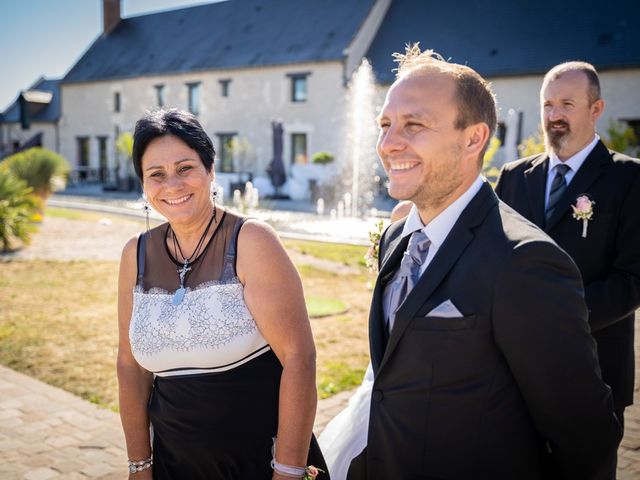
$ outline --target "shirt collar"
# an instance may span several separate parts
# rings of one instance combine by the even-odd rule
[[[422,230],[429,239],[436,250],[443,244],[446,238],[463,211],[480,189],[485,181],[484,177],[478,176],[471,186],[457,199],[443,211],[430,221],[428,225],[423,224],[415,205],[413,205],[408,216],[402,231],[402,237],[409,235],[418,230]]]
[[[551,152],[550,155],[549,174],[558,165],[563,163],[571,168],[572,172],[576,173],[588,156],[595,147],[600,138],[596,133],[594,138],[588,145],[568,159],[563,162],[558,158],[555,152]]]

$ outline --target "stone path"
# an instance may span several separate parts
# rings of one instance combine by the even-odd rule
[[[115,480],[127,478],[126,469],[127,458],[119,418],[116,413],[100,408],[65,391],[48,385],[0,365],[0,480],[95,479]],[[352,392],[344,392],[329,399],[320,401],[314,429],[318,434],[329,420],[343,408]]]

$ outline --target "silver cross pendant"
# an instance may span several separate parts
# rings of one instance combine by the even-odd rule
[[[178,270],[180,281],[180,287],[176,291],[172,300],[172,304],[175,306],[179,305],[182,301],[185,295],[184,280],[187,272],[191,270],[189,266],[187,261],[185,261],[181,269]]]

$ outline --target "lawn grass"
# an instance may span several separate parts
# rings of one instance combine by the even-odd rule
[[[292,250],[318,258],[335,262],[353,267],[365,267],[364,255],[366,254],[368,247],[362,246],[300,240],[285,239],[283,242],[286,248]]]
[[[332,298],[312,297],[308,296],[305,298],[308,314],[310,318],[320,318],[344,313],[348,310],[348,306],[346,302]]]
[[[86,261],[6,260],[0,263],[0,363],[14,369],[71,392],[104,407],[117,410],[117,381],[115,371],[117,344],[117,314],[116,310],[118,261]],[[319,394],[322,399],[358,385],[368,362],[367,321],[370,293],[365,286],[368,276],[362,267],[357,274],[342,274],[309,265],[299,265],[306,296],[310,301],[310,310],[316,312],[321,308],[329,308],[325,316],[311,320],[317,351],[318,362],[317,373]],[[340,245],[323,246],[307,250],[325,258],[344,258],[346,264],[348,255],[340,253]],[[80,212],[78,219],[86,219],[90,212]],[[47,214],[57,215],[56,209],[48,209]],[[353,252],[350,246],[346,246],[348,252]],[[347,313],[342,313],[349,306]]]

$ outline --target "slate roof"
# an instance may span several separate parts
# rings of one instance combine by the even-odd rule
[[[42,77],[26,90],[34,90],[48,92],[52,94],[52,101],[40,111],[30,117],[31,122],[51,122],[55,123],[59,120],[61,111],[60,104],[60,96],[59,89],[60,79],[47,79]],[[20,108],[19,101],[17,98],[0,116],[1,123],[15,123],[20,122]]]
[[[640,0],[614,0],[606,2],[598,0],[527,1],[499,0],[480,1],[476,0],[439,1],[431,0],[394,0],[366,56],[370,59],[377,78],[381,83],[391,83],[393,79],[392,69],[396,67],[391,56],[392,52],[403,51],[406,43],[419,41],[422,48],[431,48],[455,62],[469,65],[484,76],[493,77],[544,73],[554,65],[570,60],[582,60],[590,62],[600,69],[640,67]]]
[[[301,62],[339,60],[344,57],[343,50],[349,45],[374,4],[374,0],[230,0],[123,19],[110,34],[99,36],[63,79],[63,83],[71,83],[159,74],[171,74],[204,70],[297,63]]]

